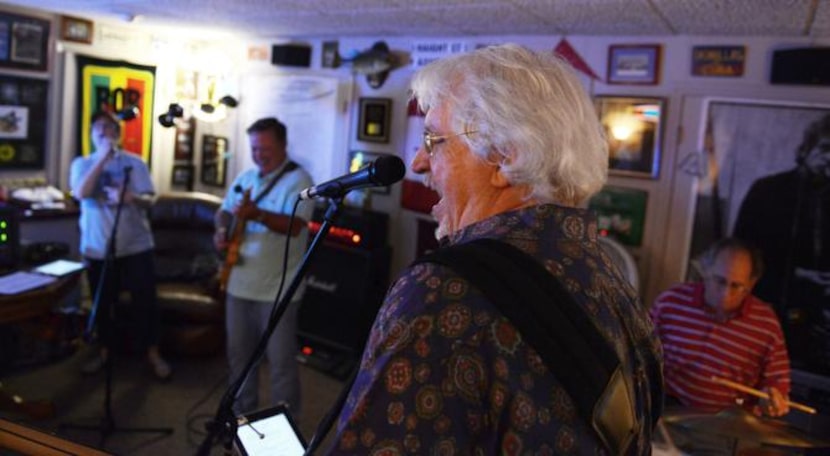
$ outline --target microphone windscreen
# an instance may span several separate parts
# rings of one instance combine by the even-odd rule
[[[382,185],[390,185],[399,181],[404,177],[406,169],[402,160],[396,156],[385,156],[377,159],[373,165],[373,176],[376,183]]]

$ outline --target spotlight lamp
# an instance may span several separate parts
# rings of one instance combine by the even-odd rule
[[[171,103],[166,113],[160,115],[158,119],[160,124],[164,127],[168,128],[174,126],[176,118],[180,118],[183,117],[183,110],[182,106],[177,103]]]
[[[198,105],[198,109],[194,109],[193,114],[199,120],[207,122],[215,122],[224,119],[227,115],[228,108],[235,108],[239,105],[239,101],[234,97],[230,95],[225,95],[218,100],[205,102]]]
[[[219,104],[224,105],[230,108],[236,108],[238,105],[238,100],[232,96],[230,95],[226,95],[221,98],[218,101]]]
[[[200,110],[207,114],[212,114],[216,111],[217,107],[237,108],[238,104],[237,99],[230,95],[225,95],[218,100],[216,104],[206,103],[202,103],[200,106]]]

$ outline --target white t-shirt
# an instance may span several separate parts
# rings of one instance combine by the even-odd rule
[[[126,179],[126,169],[130,168],[128,187],[133,194],[154,194],[155,190],[146,164],[138,156],[119,150],[113,159],[106,163],[97,181],[90,197],[82,198],[80,202],[81,212],[79,224],[81,234],[80,251],[83,256],[94,259],[105,259],[106,249],[115,221],[117,205],[107,203],[104,187],[120,186]],[[134,204],[123,204],[116,233],[115,257],[122,257],[150,250],[154,247],[152,234],[146,210]],[[73,160],[70,170],[70,187],[75,188],[80,180],[98,160],[99,151],[85,157],[79,156]]]
[[[227,287],[227,292],[235,296],[246,299],[271,302],[275,300],[282,274],[283,255],[285,250],[286,234],[273,232],[260,223],[249,220],[239,249],[239,262],[232,268]],[[268,193],[256,204],[263,210],[290,216],[295,202],[302,190],[312,185],[312,180],[306,171],[299,167],[284,174]],[[260,177],[258,169],[250,169],[237,176],[230,188],[251,189],[251,199],[256,198],[272,179],[287,163],[265,176]],[[290,247],[288,256],[286,282],[283,292],[287,288],[297,269],[307,248],[308,230],[304,228],[298,236],[290,238]],[[222,210],[232,212],[234,206],[240,202],[243,196],[242,192],[229,191],[223,201]],[[296,216],[310,222],[315,204],[310,201],[302,201],[298,206]],[[302,286],[291,299],[296,302],[302,295]]]

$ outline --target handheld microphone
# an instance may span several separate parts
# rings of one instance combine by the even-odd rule
[[[332,198],[341,197],[352,190],[366,187],[385,186],[398,182],[405,176],[405,165],[399,157],[393,156],[385,156],[377,159],[358,171],[336,178],[324,183],[307,188],[300,193],[300,200],[306,200],[320,196]]]

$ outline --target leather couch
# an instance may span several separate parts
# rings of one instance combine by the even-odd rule
[[[150,212],[150,220],[155,242],[155,259],[158,299],[162,320],[160,345],[162,352],[175,355],[213,355],[224,347],[224,297],[219,288],[218,273],[222,263],[213,245],[214,224],[213,217],[222,202],[220,198],[210,194],[198,192],[170,192],[158,196]]]

